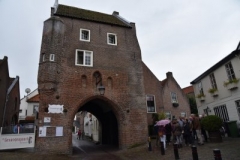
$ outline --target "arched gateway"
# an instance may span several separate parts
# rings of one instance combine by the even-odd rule
[[[36,140],[36,149],[39,151],[70,154],[72,153],[72,127],[75,114],[79,111],[88,111],[94,114],[100,120],[102,129],[100,134],[102,138],[102,143],[109,144],[116,144],[121,148],[127,148],[139,144],[146,143],[147,136],[147,118],[145,94],[143,80],[143,73],[141,55],[140,49],[136,35],[135,24],[128,22],[120,17],[118,12],[115,12],[111,15],[81,9],[63,5],[55,4],[51,12],[51,17],[44,22],[42,41],[39,63],[38,78],[38,85],[40,100],[39,106],[38,129]],[[68,112],[60,113],[53,113],[54,107],[57,109],[62,109]],[[105,90],[104,95],[99,92]]]

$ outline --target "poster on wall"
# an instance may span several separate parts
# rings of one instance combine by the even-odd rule
[[[39,127],[39,137],[46,137],[46,127]]]
[[[56,126],[56,136],[63,136],[63,127],[62,126],[58,126],[57,128]]]

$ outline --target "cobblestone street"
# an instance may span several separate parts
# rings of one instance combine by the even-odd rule
[[[160,148],[156,147],[154,139],[152,142],[152,151],[148,151],[147,144],[142,146],[131,149],[125,150],[118,150],[111,148],[107,148],[102,145],[97,145],[92,142],[85,140],[80,140],[78,146],[75,144],[73,148],[73,155],[50,155],[46,153],[42,154],[37,153],[32,149],[24,149],[16,150],[0,151],[0,160],[20,160],[18,159],[28,160],[62,160],[78,159],[85,160],[143,160],[155,160],[159,159],[164,160],[173,160],[175,159],[173,147],[172,145],[167,146],[167,151],[166,149],[165,155],[161,155]],[[199,160],[214,160],[213,149],[220,149],[223,160],[239,160],[240,155],[239,148],[240,142],[240,138],[224,138],[222,143],[205,143],[205,145],[197,146],[198,156]],[[178,150],[179,154],[179,158],[182,160],[192,160],[192,152],[191,147],[184,146]],[[76,137],[73,137],[73,141],[77,143],[75,140]]]

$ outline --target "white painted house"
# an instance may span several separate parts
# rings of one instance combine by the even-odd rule
[[[84,132],[86,136],[92,137],[93,141],[98,142],[99,142],[99,122],[97,118],[93,115],[91,113],[87,112],[85,115],[84,120]]]
[[[201,75],[191,82],[193,86],[196,98],[197,105],[199,114],[216,115],[222,118],[224,122],[231,121],[237,121],[238,128],[240,128],[240,80],[239,82],[240,74],[240,42],[237,49],[232,52],[203,73]]]
[[[36,89],[30,93],[26,96],[23,96],[25,97],[21,99],[20,105],[19,116],[19,120],[24,120],[28,117],[35,116],[38,111],[39,103],[39,98],[38,89]]]

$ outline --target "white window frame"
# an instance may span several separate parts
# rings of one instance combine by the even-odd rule
[[[76,49],[75,58],[75,65],[77,66],[81,66],[92,67],[93,65],[93,51],[84,50],[78,49]],[[83,52],[83,64],[78,64],[78,52]],[[86,63],[86,59],[87,55],[85,54],[90,54],[91,58],[90,56],[90,65],[87,65]]]
[[[226,73],[227,73],[228,80],[231,80],[236,79],[236,78],[233,66],[232,66],[231,62],[227,62],[229,63],[225,64]]]
[[[49,59],[49,61],[55,61],[55,54],[50,54]]]
[[[187,117],[187,113],[185,112],[181,112],[180,114],[180,118],[181,117]],[[183,116],[183,115],[184,115],[185,116]]]
[[[111,33],[107,33],[107,44],[110,45],[117,45],[117,34]],[[114,36],[115,40],[115,42],[113,43],[109,41],[110,36]]]
[[[80,31],[80,40],[83,41],[90,42],[90,30],[81,28]],[[88,39],[86,39],[82,37],[83,35],[83,31],[89,32],[88,33]]]
[[[171,100],[172,103],[178,103],[178,100],[177,93],[174,92],[170,92]],[[174,99],[174,97],[175,97],[175,98]]]
[[[146,103],[147,109],[147,113],[156,113],[156,105],[155,96],[153,95],[146,95]],[[154,105],[155,106],[148,106],[148,102],[147,104],[148,100],[148,97],[153,97]],[[154,107],[154,111],[149,111],[149,107]]]
[[[215,77],[214,73],[211,73],[209,76],[211,84],[213,89],[217,89],[217,86]]]
[[[172,120],[172,115],[170,111],[166,111],[168,112],[165,112],[166,118],[167,118],[171,120]]]

